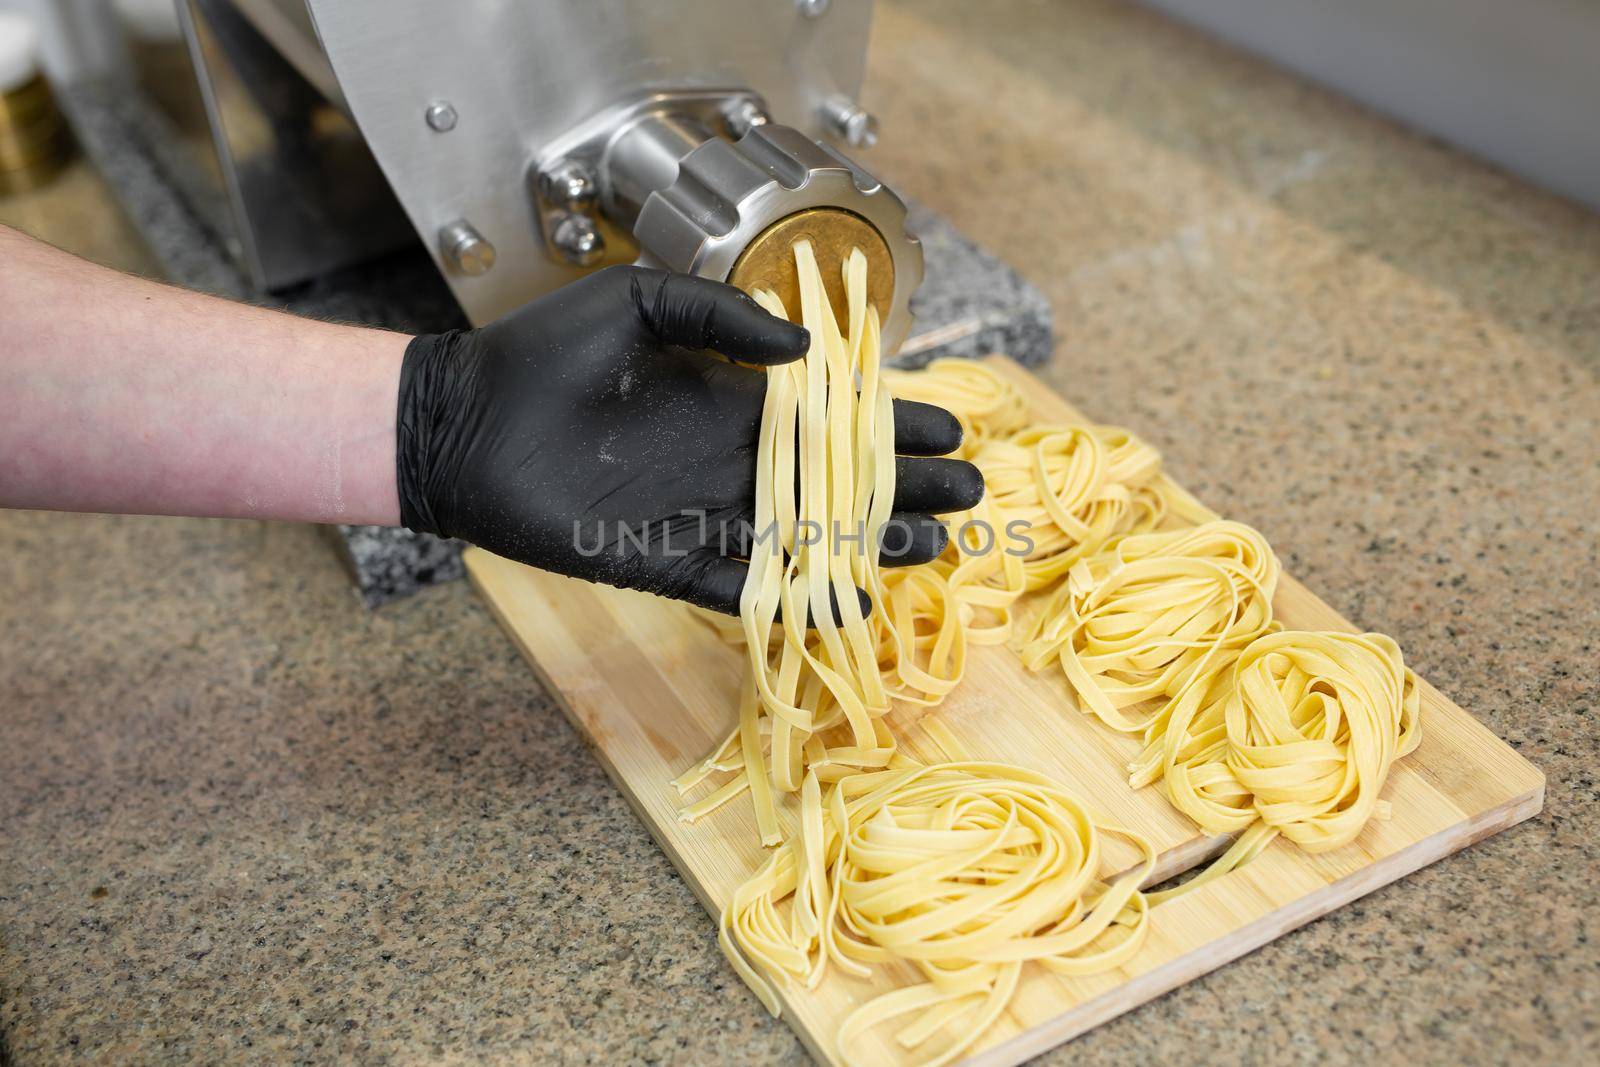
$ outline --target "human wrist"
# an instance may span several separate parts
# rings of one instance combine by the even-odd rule
[[[394,466],[400,525],[418,532],[450,537],[448,500],[453,477],[449,446],[451,415],[459,412],[466,377],[462,372],[467,356],[469,331],[458,330],[412,337],[406,346],[400,369],[396,403]]]
[[[309,432],[302,440],[316,440],[328,459],[318,477],[320,486],[291,515],[313,521],[393,526],[399,519],[395,464],[395,400],[407,335],[384,330],[316,325],[319,332],[304,339],[306,353],[332,369],[318,412],[309,414]]]

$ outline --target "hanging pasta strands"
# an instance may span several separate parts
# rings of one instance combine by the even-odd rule
[[[757,455],[755,532],[739,616],[748,659],[738,721],[738,767],[751,793],[762,841],[770,845],[781,839],[772,793],[798,790],[814,738],[838,726],[848,739],[828,750],[828,761],[863,770],[887,765],[894,743],[879,719],[890,709],[878,662],[878,642],[852,589],[879,589],[876,544],[890,512],[894,489],[892,401],[880,384],[878,314],[866,301],[866,258],[856,249],[842,264],[849,312],[846,332],[835,321],[809,241],[794,246],[804,322],[813,341],[803,361],[770,369]],[[715,769],[736,766],[727,743],[681,781],[687,786]],[[773,314],[788,318],[788,312],[771,292],[760,291],[753,296]],[[777,626],[780,611],[784,619],[812,619],[815,628]],[[859,532],[859,537],[839,538],[834,531]],[[788,487],[799,485],[798,501]]]
[[[968,646],[1004,644],[1012,634],[1012,606],[1025,590],[1020,549],[1007,550],[1002,526],[985,500],[966,515],[952,520],[953,542],[942,557],[922,567],[882,569],[875,599],[880,608],[869,621],[876,641],[879,668],[892,699],[931,707],[941,701],[963,679]],[[748,786],[738,728],[714,751],[673,783],[683,794],[718,772],[735,775],[719,788],[683,808],[683,818],[694,822],[744,793]],[[855,750],[825,743],[820,732],[809,738],[803,750],[804,764],[826,782],[836,781],[858,769]],[[814,711],[817,731],[828,731],[840,720],[826,688],[815,686],[805,695]],[[743,647],[745,637],[738,621],[712,612],[698,613],[728,642]],[[893,751],[893,741],[880,721],[879,751],[874,758]],[[769,638],[769,649],[782,641],[781,626]],[[757,724],[765,738],[769,729],[763,721]]]
[[[881,720],[892,700],[931,706],[941,701],[964,677],[968,645],[1004,643],[1013,633],[1012,605],[1027,587],[1020,541],[1007,536],[1003,510],[988,499],[949,523],[955,533],[944,555],[927,566],[879,569],[876,549],[893,500],[893,408],[883,369],[876,312],[866,302],[865,258],[856,252],[843,265],[849,314],[848,331],[838,329],[809,244],[795,248],[802,300],[799,319],[812,333],[813,348],[804,361],[770,370],[757,459],[755,539],[739,619],[699,612],[727,642],[744,647],[748,662],[737,727],[716,749],[674,783],[685,793],[717,773],[734,776],[682,810],[693,821],[750,790],[764,843],[778,840],[774,794],[796,791],[808,767],[825,782],[884,766],[894,753],[894,740]],[[977,399],[960,406],[975,443],[992,429],[1011,428],[1023,410],[1020,394],[986,367],[945,360],[931,375],[945,383],[930,395],[953,396],[972,388]],[[839,597],[840,621],[834,624],[828,594],[855,585],[869,592],[876,610],[863,618],[852,597]],[[817,625],[809,630],[782,626],[777,618],[804,617],[808,610]],[[771,293],[754,296],[773,314],[789,313]],[[795,536],[838,528],[861,537]],[[794,483],[800,486],[798,502],[777,488]],[[759,533],[774,528],[782,535],[763,539]]]
[[[852,776],[824,793],[816,776],[808,776],[801,791],[799,829],[733,897],[719,923],[719,943],[731,963],[774,1015],[780,1010],[775,983],[795,982],[814,989],[830,965],[864,977],[872,964],[909,959],[927,980],[871,999],[845,1018],[838,1035],[838,1053],[846,1064],[866,1063],[865,1038],[878,1025],[912,1015],[892,1038],[903,1049],[914,1052],[943,1037],[922,1063],[929,1067],[950,1062],[972,1044],[1005,1009],[1029,960],[1059,974],[1089,975],[1119,966],[1131,959],[1147,937],[1149,913],[1139,887],[1154,868],[1155,853],[1147,839],[1093,819],[1080,801],[1040,774],[1009,766],[978,762],[951,762]],[[1101,839],[1106,833],[1122,837],[1137,847],[1142,861],[1109,883],[1101,880]]]

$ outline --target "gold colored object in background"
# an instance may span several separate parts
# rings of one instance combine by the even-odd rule
[[[888,316],[894,289],[894,264],[887,244],[876,228],[856,214],[833,208],[817,208],[800,211],[779,220],[752,240],[734,264],[727,281],[748,293],[764,287],[778,295],[792,316],[798,316],[800,307],[799,281],[793,249],[794,242],[807,238],[823,271],[824,286],[840,323],[848,322],[848,305],[840,266],[852,248],[860,248],[867,259],[868,302],[877,309],[881,318]]]
[[[0,95],[0,195],[19,193],[44,185],[59,173],[70,158],[72,142],[69,129],[43,76],[38,75],[17,88]]]

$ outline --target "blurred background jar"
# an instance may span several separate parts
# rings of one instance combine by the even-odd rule
[[[58,107],[40,63],[40,34],[32,17],[20,11],[0,10],[0,196],[31,190],[48,183],[60,173],[72,155],[72,141],[69,128]]]

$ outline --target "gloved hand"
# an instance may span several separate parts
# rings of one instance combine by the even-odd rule
[[[397,465],[401,520],[413,530],[460,538],[529,565],[587,580],[643,590],[735,615],[747,567],[741,560],[740,519],[753,524],[756,450],[766,375],[716,357],[708,349],[748,363],[771,365],[801,359],[809,344],[807,330],[771,316],[736,288],[702,278],[620,265],[604,269],[524,306],[484,328],[415,337],[404,355],[398,404]],[[942,551],[948,535],[931,514],[969,509],[983,495],[982,477],[970,463],[930,458],[958,448],[962,431],[954,417],[939,407],[896,400],[896,516],[911,527],[908,548],[903,527],[883,560],[892,566],[926,562]]]

